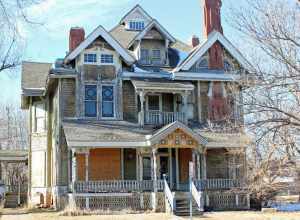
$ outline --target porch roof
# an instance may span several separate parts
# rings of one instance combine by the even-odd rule
[[[152,90],[158,91],[156,90],[165,91],[190,91],[194,89],[194,85],[190,83],[186,82],[180,82],[163,80],[140,80],[134,79],[136,80],[131,80],[136,90],[149,90],[154,91]]]

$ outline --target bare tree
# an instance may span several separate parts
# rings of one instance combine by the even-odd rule
[[[255,142],[248,152],[248,161],[249,169],[248,173],[249,189],[259,200],[264,201],[269,199],[284,187],[278,182],[278,178],[294,172],[296,168],[297,157],[299,157],[300,149],[299,141],[300,121],[300,26],[300,5],[298,1],[278,0],[246,0],[246,5],[237,7],[232,4],[228,20],[233,27],[238,30],[243,40],[251,45],[251,49],[249,58],[252,64],[252,68],[248,71],[256,77],[251,87],[247,88],[243,91],[243,104],[246,116],[246,122],[247,130],[253,135]]]
[[[6,70],[10,70],[16,67],[20,64],[23,50],[23,46],[21,37],[19,31],[18,25],[22,22],[33,24],[34,23],[26,12],[27,8],[32,5],[40,2],[40,0],[0,0],[0,31],[1,29],[0,36],[0,73]]]

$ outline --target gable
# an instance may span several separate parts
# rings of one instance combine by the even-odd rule
[[[98,26],[83,42],[70,53],[65,57],[65,62],[69,62],[79,56],[82,51],[83,51],[94,43],[96,39],[100,37],[104,39],[109,45],[112,48],[123,58],[126,63],[131,65],[131,64],[135,62],[135,60],[133,56],[125,49],[120,45],[118,41],[113,38],[102,26]]]
[[[128,23],[130,21],[134,21],[132,20],[139,21],[144,21],[146,26],[151,22],[152,18],[140,5],[137,5],[132,9],[121,19],[120,24]]]
[[[213,31],[208,37],[207,41],[200,45],[184,60],[182,62],[174,71],[174,72],[178,72],[182,70],[185,71],[189,71],[204,54],[207,53],[210,48],[217,42],[219,42],[228,53],[229,54],[239,63],[241,67],[247,70],[251,68],[249,63],[243,56],[238,49],[231,44],[231,42],[220,33],[216,31]]]

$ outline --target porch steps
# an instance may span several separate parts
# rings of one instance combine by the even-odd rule
[[[189,216],[190,214],[190,207],[189,194],[187,193],[181,193],[178,195],[175,194],[176,205],[176,209],[174,214],[177,216]],[[192,212],[193,216],[197,216],[202,215],[202,213],[199,209],[195,201],[193,201],[192,206]]]
[[[4,207],[5,208],[17,208],[18,206],[18,195],[16,194],[6,194],[5,198]]]

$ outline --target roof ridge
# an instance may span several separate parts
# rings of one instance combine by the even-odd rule
[[[42,64],[54,64],[49,62],[44,62],[32,61],[28,61],[24,60],[23,59],[22,64],[25,63],[29,63]]]

